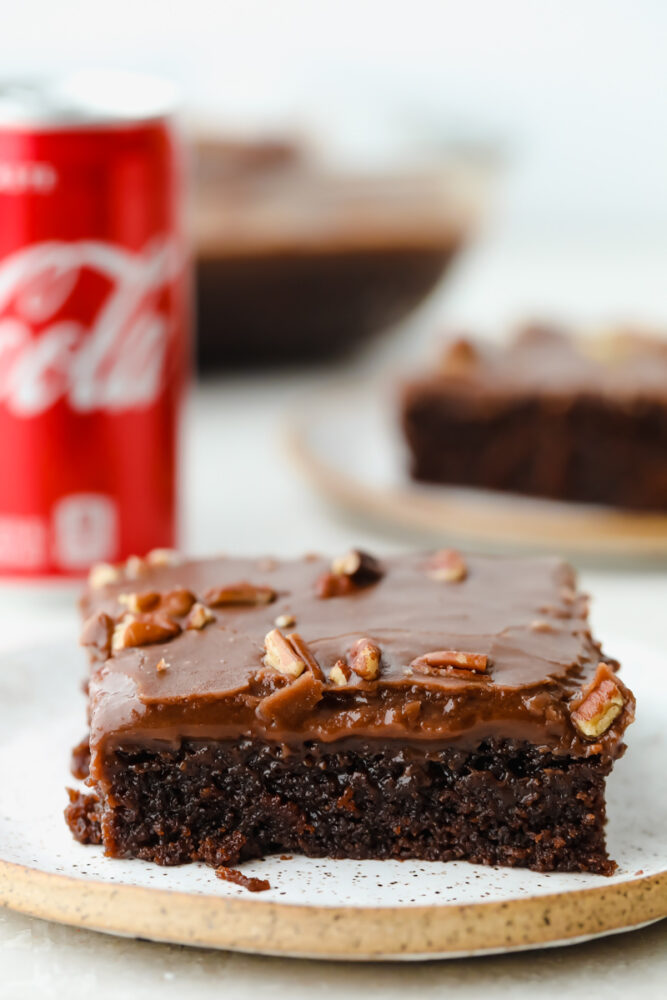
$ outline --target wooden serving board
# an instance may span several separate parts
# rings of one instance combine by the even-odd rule
[[[629,750],[609,781],[609,846],[620,867],[612,878],[580,874],[540,874],[519,869],[487,868],[464,863],[370,862],[270,858],[243,866],[245,873],[270,879],[271,890],[255,895],[217,879],[209,867],[194,865],[166,869],[143,862],[106,859],[99,848],[74,843],[64,823],[65,786],[74,783],[68,772],[69,749],[83,731],[84,705],[77,686],[84,667],[65,645],[0,656],[0,904],[39,917],[114,934],[185,944],[268,954],[348,960],[423,959],[478,955],[571,943],[634,928],[667,916],[667,798],[664,794],[667,702],[663,657],[650,649],[609,641],[625,665],[625,678],[638,695],[639,718],[628,734]]]
[[[375,524],[432,540],[457,542],[481,549],[516,549],[549,551],[575,556],[663,561],[667,559],[667,515],[625,511],[601,506],[567,503],[489,491],[414,483],[408,476],[408,455],[401,436],[394,394],[386,398],[386,386],[378,388],[369,384],[319,394],[317,402],[305,403],[289,420],[286,438],[288,453],[301,472],[319,492],[347,511]]]

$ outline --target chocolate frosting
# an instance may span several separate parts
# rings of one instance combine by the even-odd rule
[[[431,747],[454,744],[469,749],[489,737],[525,740],[560,754],[616,754],[634,704],[625,687],[626,708],[596,743],[582,738],[570,720],[569,703],[593,676],[603,656],[588,627],[586,595],[576,593],[574,571],[560,560],[465,556],[467,574],[464,579],[446,583],[429,575],[429,553],[383,559],[381,576],[343,596],[317,597],[317,580],[330,569],[329,561],[317,556],[291,561],[219,558],[155,567],[143,564],[139,579],[124,579],[86,592],[81,603],[86,616],[106,613],[117,619],[127,610],[118,600],[120,594],[188,588],[200,601],[210,590],[242,582],[274,589],[272,604],[213,607],[214,621],[158,644],[120,650],[94,667],[90,685],[92,774],[100,779],[103,753],[125,743],[202,738],[235,739],[254,735],[289,747],[310,740],[401,740]],[[309,669],[295,680],[264,664],[264,638],[281,614],[295,617],[293,629],[306,641],[323,674],[319,678]],[[355,673],[340,687],[328,680],[331,669],[361,637],[369,639],[381,650],[379,678],[365,681]],[[488,671],[452,670],[422,674],[409,667],[414,660],[433,650],[451,650],[487,655]]]
[[[436,371],[410,381],[405,388],[406,395],[433,392],[437,397],[445,384],[449,393],[455,392],[474,409],[481,407],[486,411],[502,407],[512,400],[537,396],[550,398],[561,408],[579,396],[603,396],[616,403],[656,402],[664,403],[667,398],[667,342],[644,334],[613,330],[606,334],[578,339],[556,329],[537,326],[524,329],[508,343],[496,344],[464,340],[450,342]]]

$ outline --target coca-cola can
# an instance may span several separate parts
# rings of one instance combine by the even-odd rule
[[[189,286],[184,230],[184,160],[170,89],[158,81],[122,74],[89,73],[46,84],[0,84],[0,575],[29,578],[82,574],[94,563],[120,561],[132,554],[175,545],[177,528],[177,451],[180,413],[188,366]]]

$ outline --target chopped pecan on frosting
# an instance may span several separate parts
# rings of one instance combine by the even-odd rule
[[[306,669],[319,681],[324,681],[324,675],[319,664],[305,640],[297,633],[290,633],[286,638],[277,628],[270,631],[265,638],[265,654],[264,661],[267,665],[280,672],[294,678],[300,676]]]
[[[359,586],[376,582],[383,576],[383,570],[381,564],[375,557],[364,551],[356,549],[352,549],[342,556],[334,559],[331,564],[331,572],[335,575],[348,577]]]
[[[144,558],[137,555],[130,555],[123,564],[117,565],[105,562],[94,565],[89,572],[88,583],[91,589],[99,589],[108,585],[119,582],[124,579],[129,580],[136,580],[146,575],[152,567],[159,567],[177,565],[181,560],[178,553],[170,549],[154,549]]]
[[[257,586],[243,581],[211,589],[207,592],[204,599],[206,604],[212,607],[243,605],[259,605],[268,604],[276,599],[276,593],[272,588],[265,586]]]
[[[125,562],[125,575],[127,579],[137,579],[145,575],[149,570],[149,565],[146,560],[136,555],[130,555]]]
[[[208,624],[214,621],[215,617],[209,609],[201,603],[196,602],[192,607],[186,620],[185,628],[191,630],[201,630]]]
[[[147,553],[146,559],[147,563],[152,566],[169,566],[178,565],[182,560],[181,555],[175,550],[167,548],[156,548]]]
[[[287,635],[287,640],[290,644],[298,656],[300,656],[312,674],[319,680],[324,680],[324,675],[317,661],[308,645],[298,633],[294,632]]]
[[[112,639],[112,651],[118,651],[128,648],[164,642],[177,636],[181,631],[180,625],[167,616],[161,613],[140,615],[125,615],[115,627]]]
[[[357,592],[358,588],[349,576],[335,574],[331,572],[326,572],[319,577],[316,582],[315,587],[316,596],[321,599],[326,599],[347,596]]]
[[[381,650],[372,640],[364,637],[357,640],[348,653],[349,662],[352,670],[365,680],[376,680],[380,672]]]
[[[338,659],[329,672],[329,682],[337,686],[344,686],[349,682],[351,675],[351,669],[344,659]]]
[[[378,582],[384,576],[384,571],[379,561],[371,555],[361,550],[354,549],[332,561],[330,571],[321,575],[316,582],[316,593],[319,598],[325,599],[335,597],[347,596],[362,588],[366,587]]]
[[[529,627],[532,631],[546,633],[551,633],[555,631],[554,625],[548,621],[540,619],[536,619],[531,622]]]
[[[582,735],[590,739],[596,739],[606,732],[625,707],[625,699],[620,686],[608,664],[601,661],[592,680],[571,704],[571,720]]]
[[[178,617],[183,617],[189,613],[196,601],[195,595],[190,591],[184,588],[178,588],[161,595],[159,607],[163,611],[168,615]]]
[[[107,659],[110,654],[112,638],[115,623],[111,616],[103,612],[96,612],[87,618],[83,624],[80,640],[80,644],[85,647],[89,647],[100,655],[103,659]]]
[[[161,595],[155,591],[145,591],[138,593],[123,593],[119,594],[117,600],[122,605],[131,613],[144,613],[155,609],[160,603]]]
[[[279,629],[292,627],[296,624],[296,620],[295,616],[289,613],[284,613],[277,616],[274,621],[274,625]]]
[[[423,654],[412,661],[410,667],[418,673],[432,673],[452,669],[461,669],[478,673],[485,673],[489,664],[487,655],[454,650],[437,650]]]
[[[306,665],[302,657],[297,654],[292,646],[278,629],[274,629],[266,634],[264,642],[265,655],[264,660],[267,666],[271,667],[281,673],[294,678],[298,677],[306,670]]]
[[[123,593],[118,596],[118,602],[126,607],[128,611],[134,614],[139,614],[158,609],[170,616],[183,617],[188,613],[195,602],[196,598],[191,592],[183,588],[179,588],[162,594],[155,591],[148,591],[133,593]]]
[[[117,567],[109,563],[98,563],[91,568],[88,579],[89,586],[93,589],[100,589],[110,584],[118,582],[121,578],[121,572]]]
[[[432,579],[443,582],[462,582],[466,577],[468,572],[466,563],[461,553],[453,549],[445,549],[437,552],[429,560],[427,573]]]
[[[443,353],[441,363],[441,369],[444,374],[451,375],[463,375],[468,373],[479,363],[480,357],[479,353],[472,341],[463,337],[448,342]]]

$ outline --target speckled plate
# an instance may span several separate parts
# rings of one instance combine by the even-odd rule
[[[570,943],[633,928],[667,916],[667,798],[665,790],[667,687],[662,654],[609,640],[605,645],[625,663],[625,678],[638,695],[639,715],[629,734],[630,749],[609,780],[609,849],[620,865],[613,878],[575,874],[547,874],[457,863],[367,862],[271,858],[243,866],[245,873],[269,879],[272,889],[256,895],[217,879],[211,869],[198,865],[167,869],[141,862],[107,859],[99,848],[74,843],[63,820],[70,748],[83,733],[84,703],[78,687],[84,664],[68,645],[32,650],[0,657],[0,904],[40,917],[120,935],[259,953],[343,959],[420,959],[492,953]]]
[[[485,490],[413,482],[408,475],[409,459],[399,424],[397,393],[384,382],[379,386],[369,382],[342,390],[335,388],[299,405],[289,420],[286,437],[288,453],[296,466],[322,495],[347,512],[372,523],[429,542],[464,544],[480,550],[549,550],[561,555],[618,561],[641,560],[653,562],[667,560],[667,514],[634,512],[590,504],[575,504]]]

